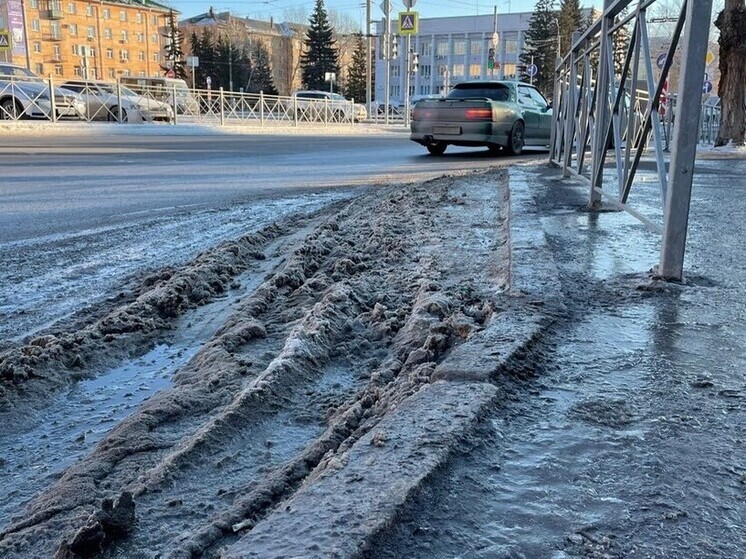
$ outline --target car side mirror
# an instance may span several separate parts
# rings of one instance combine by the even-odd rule
[[[544,112],[547,112],[551,110],[552,109],[552,105],[551,102],[547,104],[544,109]]]

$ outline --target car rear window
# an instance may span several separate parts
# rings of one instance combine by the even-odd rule
[[[483,84],[459,84],[447,94],[447,98],[452,99],[475,98],[487,98],[496,101],[509,101],[511,96],[510,88],[507,85],[497,84],[486,86]]]

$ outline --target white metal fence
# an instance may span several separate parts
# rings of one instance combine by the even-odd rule
[[[272,96],[261,93],[243,93],[218,90],[180,88],[175,85],[165,86],[137,86],[78,79],[64,80],[46,79],[0,75],[0,120],[15,120],[34,118],[55,121],[66,118],[88,121],[106,121],[126,123],[161,121],[173,124],[188,123],[219,125],[289,126],[314,125],[356,125],[363,122],[383,123],[387,119],[393,124],[403,123],[402,113],[391,108],[388,119],[376,109],[370,116],[364,106],[351,100]]]

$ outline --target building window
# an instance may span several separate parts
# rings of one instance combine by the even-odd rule
[[[86,16],[91,17],[94,15],[94,10],[92,5],[90,4],[89,3],[86,7]]]
[[[41,43],[39,42],[35,42],[33,45],[33,52],[36,53],[41,53],[42,49]]]
[[[146,77],[146,72],[144,71],[140,71],[139,73],[139,77]]]
[[[159,53],[154,53],[153,56],[153,61],[157,63],[157,61],[158,63],[160,58]]]
[[[96,57],[96,50],[92,47],[88,47],[88,56],[92,57]]]
[[[120,10],[119,15],[119,20],[123,22],[126,22],[127,20],[127,15],[126,11],[122,10]]]
[[[114,79],[116,76],[115,70],[112,68],[108,70],[109,78],[110,78]]]
[[[390,96],[396,99],[398,99],[400,95],[400,86],[398,85],[392,85],[390,88]]]
[[[110,9],[108,8],[104,8],[103,11],[102,19],[106,20],[110,19]]]
[[[77,78],[78,77],[82,76],[81,66],[74,66],[74,74]]]
[[[59,44],[55,44],[54,46],[53,44],[53,56],[55,60],[59,60],[61,56],[61,48]]]
[[[41,76],[45,73],[44,72],[43,64],[39,63],[38,62],[35,66],[35,71],[37,75]]]
[[[126,69],[122,71],[122,75],[126,77],[130,76],[130,70],[128,69]]]
[[[137,42],[139,43],[143,43],[145,40],[144,34],[140,32],[138,32],[137,35]]]
[[[137,12],[136,15],[136,23],[141,24],[143,23],[143,17],[141,12]]]
[[[516,54],[518,50],[518,41],[516,40],[510,39],[505,41],[505,50],[506,54]]]
[[[420,73],[423,79],[429,79],[431,76],[431,72],[432,66],[428,64],[429,65],[421,65],[420,68]]]
[[[51,22],[50,25],[50,32],[52,36],[56,39],[60,39],[61,37],[59,24],[56,22]]]
[[[111,48],[107,48],[106,51],[106,58],[108,59],[112,59],[114,58],[113,49]]]
[[[39,32],[40,30],[40,22],[38,19],[34,19],[33,21],[32,19],[31,27],[33,31]]]
[[[503,64],[502,67],[504,75],[507,78],[514,78],[516,74],[516,65],[514,64]]]
[[[395,78],[400,76],[400,67],[397,63],[396,65],[391,65],[391,78]]]
[[[420,54],[424,57],[431,57],[432,55],[432,43],[428,41],[424,41],[420,43]]]
[[[158,19],[156,15],[152,15],[151,17],[151,21],[152,25],[158,26]]]
[[[453,67],[452,73],[453,77],[463,77],[464,75],[464,65],[462,64],[454,64]]]
[[[471,55],[480,55],[482,52],[482,47],[481,43],[475,40],[471,43]]]
[[[471,64],[469,67],[469,76],[472,77],[477,77],[477,78],[481,76],[482,67],[481,64]]]
[[[55,65],[55,75],[58,76],[62,76],[63,74],[63,67],[60,65]]]
[[[39,8],[38,0],[30,0],[30,8],[37,9]]]
[[[73,2],[69,2],[67,8],[68,13],[71,14],[76,14],[76,7],[74,3]]]
[[[105,40],[106,39],[111,40],[113,35],[112,34],[112,30],[109,28],[105,28],[104,33]]]
[[[430,85],[421,85],[419,91],[420,95],[429,95],[431,90],[431,89]]]
[[[129,42],[128,41],[128,33],[126,30],[122,30],[121,33],[121,38],[120,42],[125,43]]]
[[[145,61],[145,52],[143,51],[139,51],[139,53],[138,57],[140,61]]]
[[[78,55],[80,54],[79,45],[75,44],[71,45],[72,54],[74,55]]]
[[[120,53],[120,60],[124,61],[128,61],[129,59],[129,55],[127,50],[121,50]]]
[[[159,43],[158,42],[158,36],[157,34],[153,34],[151,37],[151,42],[155,44]]]
[[[462,39],[457,39],[459,40],[454,40],[453,47],[453,55],[461,56],[466,54],[466,41]]]
[[[78,34],[78,29],[77,24],[70,24],[69,26],[69,30],[70,36],[77,36]]]
[[[436,49],[436,56],[441,57],[446,57],[448,53],[448,41],[444,41],[442,40],[437,42]]]
[[[95,38],[95,27],[93,26],[88,26],[87,29],[87,37],[91,39]]]

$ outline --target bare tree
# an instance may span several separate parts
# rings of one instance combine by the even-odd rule
[[[720,49],[720,79],[719,92],[721,99],[721,118],[718,136],[715,142],[715,146],[721,146],[731,142],[736,145],[743,145],[746,138],[746,89],[744,85],[746,81],[746,0],[725,0],[725,6],[716,19],[715,24],[720,31],[719,43]]]

